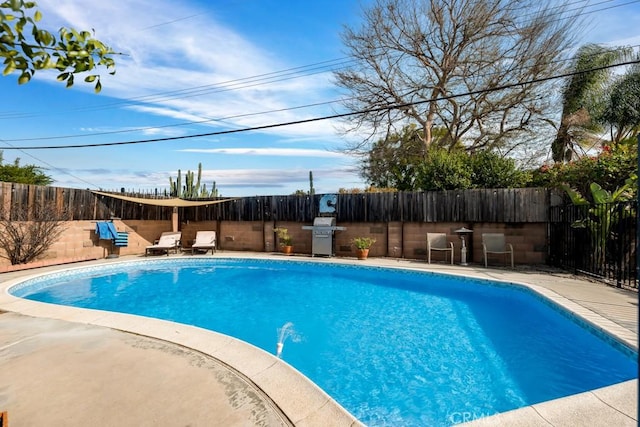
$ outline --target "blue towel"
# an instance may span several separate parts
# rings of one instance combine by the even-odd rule
[[[128,246],[128,233],[126,232],[118,232],[116,237],[114,241],[114,245],[117,247],[124,247]]]
[[[112,239],[116,239],[118,236],[118,232],[113,222],[107,222],[107,226],[112,237]]]
[[[97,222],[96,225],[96,233],[99,237],[99,239],[112,239],[111,234],[106,222]]]
[[[118,237],[118,233],[115,226],[112,222],[96,222],[96,233],[99,237],[99,239],[110,240],[116,239]]]

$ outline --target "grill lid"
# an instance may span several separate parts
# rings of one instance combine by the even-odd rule
[[[335,217],[316,217],[314,220],[313,226],[316,227],[331,227],[335,226],[336,222]]]

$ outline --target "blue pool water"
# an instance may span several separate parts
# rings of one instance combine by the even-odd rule
[[[360,420],[369,425],[418,426],[447,425],[613,384],[637,377],[637,353],[573,321],[572,317],[522,287],[420,272],[301,262],[217,259],[159,260],[123,263],[59,273],[20,284],[10,290],[14,295],[44,302],[143,315],[189,324],[228,334],[275,354],[279,328],[292,321],[294,334],[285,341],[282,358],[320,386]]]

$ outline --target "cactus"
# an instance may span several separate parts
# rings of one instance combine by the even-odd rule
[[[174,182],[172,177],[169,177],[170,187],[169,193],[171,197],[180,197],[182,188],[181,185],[181,172],[179,169],[178,172],[177,180]]]
[[[310,186],[309,195],[313,196],[314,194],[315,196],[315,190],[313,184],[313,175],[312,171],[309,171],[309,180]]]
[[[211,191],[208,191],[206,184],[203,185],[200,191],[200,198],[211,198],[218,197],[218,191],[216,187],[216,183],[214,180],[213,183]]]
[[[193,181],[194,177],[194,173],[188,170],[185,176],[185,185],[183,193],[182,197],[186,198],[191,198],[193,194],[194,186]]]
[[[182,191],[182,184],[181,171],[179,168],[178,172],[176,186],[176,197],[181,197]]]
[[[172,197],[189,198],[197,198],[218,197],[218,192],[215,181],[213,183],[213,187],[211,192],[207,191],[206,184],[201,187],[202,169],[202,164],[199,162],[197,177],[193,171],[187,171],[185,175],[185,184],[183,188],[182,181],[181,170],[178,170],[178,176],[176,181],[174,183],[173,178],[169,177],[170,187],[170,194]]]
[[[200,162],[198,165],[198,172],[196,186],[194,194],[194,197],[196,197],[200,187],[201,181],[202,169],[202,165]]]

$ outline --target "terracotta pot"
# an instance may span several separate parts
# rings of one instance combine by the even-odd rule
[[[356,249],[357,258],[360,260],[362,260],[367,259],[369,251],[368,247],[367,249]]]
[[[287,255],[292,255],[293,251],[293,246],[282,246],[282,252]]]

